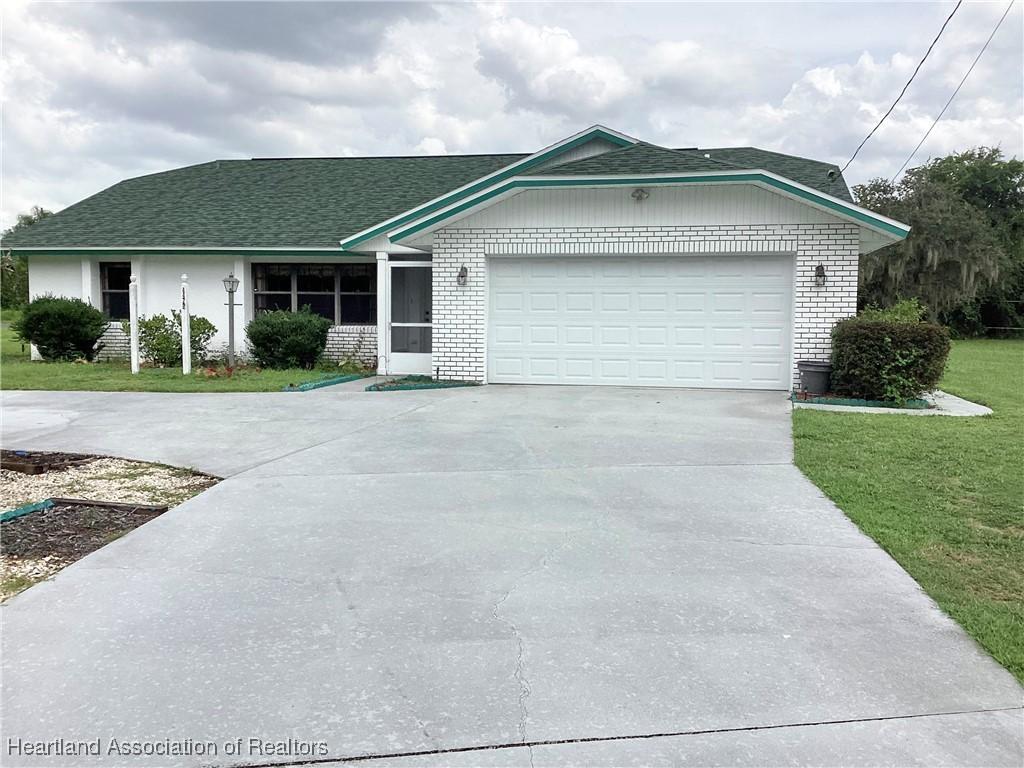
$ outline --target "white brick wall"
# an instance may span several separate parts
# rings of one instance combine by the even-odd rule
[[[130,338],[123,330],[120,322],[110,322],[98,342],[102,347],[96,356],[96,360],[127,359],[130,354]]]
[[[329,331],[325,355],[328,359],[338,362],[350,360],[371,368],[376,368],[377,362],[377,327],[366,325],[332,326]]]
[[[835,322],[856,312],[856,301],[859,234],[857,225],[843,223],[825,224],[728,225],[695,226],[516,228],[441,230],[434,234],[433,261],[433,367],[438,377],[483,382],[486,376],[486,315],[487,291],[486,258],[491,255],[580,254],[795,253],[794,292],[794,359],[828,359],[830,352],[830,333]],[[816,264],[823,263],[828,275],[827,285],[820,288],[813,283]],[[457,272],[463,264],[470,270],[467,286],[456,285]],[[798,376],[794,365],[794,383]]]

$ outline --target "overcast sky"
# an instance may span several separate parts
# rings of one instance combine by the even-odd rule
[[[664,146],[754,146],[843,163],[898,93],[954,3],[581,4],[215,3],[31,3],[3,0],[3,122],[2,227],[34,204],[57,210],[124,178],[218,158],[533,151],[596,122]],[[902,102],[847,172],[850,184],[895,173],[952,92],[1008,3],[965,2]],[[1007,154],[1022,156],[1024,64],[1021,1],[1014,7],[969,80],[918,156],[918,160],[981,144],[1001,146]]]

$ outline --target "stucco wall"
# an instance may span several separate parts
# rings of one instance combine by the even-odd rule
[[[830,330],[837,320],[855,313],[856,303],[859,234],[856,225],[841,223],[810,223],[806,224],[776,224],[664,226],[562,227],[444,229],[435,233],[433,253],[434,328],[433,333],[433,367],[442,378],[484,381],[486,377],[487,258],[505,255],[560,255],[730,253],[793,253],[795,258],[793,343],[794,359],[827,359],[830,353]],[[826,267],[829,282],[822,288],[814,284],[814,270],[819,261]],[[467,286],[456,285],[457,272],[463,264],[470,270]]]
[[[140,316],[146,317],[179,309],[181,274],[188,275],[191,314],[207,317],[218,329],[209,346],[210,353],[216,355],[226,350],[228,338],[228,312],[222,280],[232,270],[240,280],[235,313],[236,347],[240,356],[245,357],[245,326],[252,313],[249,260],[223,255],[167,256],[127,254],[123,257],[37,256],[29,258],[30,293],[33,297],[49,293],[85,300],[98,307],[102,305],[99,278],[99,262],[104,261],[130,262],[140,284],[139,308]],[[354,360],[373,367],[376,363],[376,326],[349,326],[333,326],[329,332],[325,356],[334,361]],[[101,359],[125,357],[129,354],[128,339],[118,323],[111,323],[101,340],[105,347],[100,354]]]

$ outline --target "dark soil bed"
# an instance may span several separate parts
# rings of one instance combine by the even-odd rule
[[[96,502],[71,499],[55,499],[52,507],[36,511],[0,524],[0,557],[4,577],[1,597],[6,597],[35,582],[53,575],[59,570],[165,512],[166,506]]]
[[[20,472],[24,474],[34,475],[52,471],[59,471],[93,462],[100,457],[95,455],[57,452],[18,451],[7,449],[0,451],[0,465],[4,469]]]

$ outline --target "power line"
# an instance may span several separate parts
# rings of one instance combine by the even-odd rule
[[[887,111],[859,145],[851,157],[840,171],[845,171],[857,156],[861,149],[892,112],[904,95],[933,49],[950,21],[957,12],[964,0],[958,0],[957,4],[942,25],[938,33],[917,65],[914,71],[896,99]]]
[[[970,75],[1016,1],[1011,1],[964,76],[933,122],[915,148],[890,180],[893,183],[911,161],[942,117]]]

